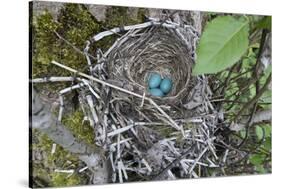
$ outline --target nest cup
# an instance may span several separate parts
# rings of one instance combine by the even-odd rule
[[[142,95],[145,92],[147,96],[157,100],[160,103],[174,103],[178,102],[187,95],[188,84],[189,84],[193,62],[192,51],[187,44],[187,43],[174,28],[167,28],[160,26],[153,26],[149,28],[134,30],[130,31],[119,39],[115,44],[108,56],[109,66],[109,78],[115,81],[119,81],[127,89]],[[152,72],[160,74],[162,78],[167,77],[171,79],[173,83],[172,90],[164,97],[155,97],[149,95],[147,82]],[[124,97],[124,93],[117,93],[115,95]]]

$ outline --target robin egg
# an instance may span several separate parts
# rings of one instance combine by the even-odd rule
[[[164,93],[158,88],[152,88],[154,89],[150,89],[149,91],[152,96],[161,97],[165,96],[164,95]]]
[[[148,83],[149,88],[155,88],[159,87],[162,79],[160,75],[156,73],[152,73],[149,78]]]
[[[172,88],[172,80],[168,78],[164,78],[161,82],[160,87],[161,91],[166,94],[170,92]]]

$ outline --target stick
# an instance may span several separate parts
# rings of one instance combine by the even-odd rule
[[[190,167],[189,173],[191,173],[195,167],[197,163],[205,153],[207,151],[208,147],[206,147],[201,153],[195,161],[191,168]]]
[[[133,92],[127,90],[114,85],[101,80],[94,77],[78,71],[74,69],[59,63],[55,61],[52,61],[51,63],[59,67],[63,68],[76,74],[89,79],[96,82],[101,84],[115,89],[123,92],[134,96],[139,98],[144,99],[150,102],[150,104],[151,104],[157,108],[159,112],[165,116],[171,124],[171,126],[178,130],[180,130],[184,136],[183,128],[177,125],[177,123],[168,115],[151,99],[147,97],[143,97],[143,96]]]
[[[67,173],[71,174],[75,172],[74,171],[73,169],[69,170],[62,170],[56,169],[53,171],[60,173]]]
[[[74,78],[72,77],[46,77],[42,78],[36,78],[31,80],[32,83],[38,83],[53,82],[61,82],[72,81],[70,82],[74,81]]]
[[[88,57],[89,56],[95,60],[96,60],[96,57],[93,56],[89,54],[87,52],[85,52],[82,51],[67,40],[61,36],[58,32],[54,31],[54,32],[58,38],[65,42],[65,43],[71,47],[76,51],[79,53],[83,54],[84,55],[86,53],[87,53]]]
[[[258,94],[245,104],[244,105],[240,110],[235,117],[234,121],[237,121],[242,114],[245,110],[246,109],[254,104],[262,95],[267,89],[267,88],[271,81],[271,75],[273,74],[270,74],[267,78],[266,82],[265,83],[261,89],[260,90]]]
[[[178,163],[187,155],[189,155],[187,154],[191,152],[189,151],[193,149],[195,145],[194,144],[188,148],[182,155],[177,158],[166,167],[159,172],[161,173],[159,173],[151,179],[154,180],[159,180],[165,173],[171,169]]]

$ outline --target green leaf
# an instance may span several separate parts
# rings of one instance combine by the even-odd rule
[[[264,133],[263,129],[259,126],[256,126],[255,128],[256,134],[259,140],[261,140],[263,137]]]
[[[264,145],[265,149],[271,152],[272,148],[271,137],[267,137],[265,140]]]
[[[249,159],[250,163],[252,163],[252,164],[257,166],[258,165],[262,164],[264,160],[264,156],[263,156],[259,154],[254,154],[256,155],[251,155]]]
[[[271,125],[267,124],[268,125],[263,125],[263,127],[265,131],[265,137],[271,137],[271,134],[272,130]]]
[[[249,22],[244,18],[236,19],[230,16],[225,16],[223,17],[218,17],[213,20],[207,25],[205,30],[200,40],[197,50],[197,58],[195,66],[193,71],[193,75],[203,74],[210,73],[215,73],[223,70],[229,67],[238,61],[241,57],[246,51],[248,47],[249,42],[248,38],[249,32]]]
[[[264,165],[257,165],[256,168],[257,172],[263,174],[267,173],[266,172],[266,171],[263,166]]]
[[[271,21],[271,16],[264,16],[266,17],[262,17],[264,18],[260,20],[257,24],[257,28],[262,29],[266,29],[271,30],[272,20]]]

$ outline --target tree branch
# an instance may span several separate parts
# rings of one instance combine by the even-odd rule
[[[270,121],[272,118],[272,113],[271,109],[268,110],[260,111],[253,115],[251,122],[250,121],[249,126],[259,123],[263,122],[264,121]],[[235,131],[239,131],[245,128],[246,124],[247,124],[248,118],[246,119],[244,119],[240,122],[236,124],[232,124],[230,127],[231,130]]]
[[[255,97],[254,97],[242,107],[236,116],[234,120],[234,122],[237,121],[244,111],[255,103],[262,95],[267,89],[267,88],[271,81],[271,75],[273,74],[270,74],[267,79],[265,83],[261,89],[260,90],[258,94],[257,93]]]
[[[32,111],[30,112],[31,120],[31,124],[32,128],[35,128],[48,135],[49,138],[69,152],[77,154],[80,160],[84,161],[90,169],[94,171],[94,175],[93,184],[101,184],[108,183],[109,175],[107,168],[107,162],[103,156],[101,150],[91,147],[82,142],[78,142],[71,132],[60,122],[57,119],[50,111],[50,106],[42,103],[40,98],[37,92],[32,88]]]

